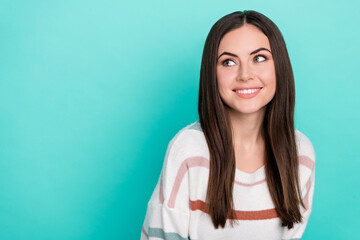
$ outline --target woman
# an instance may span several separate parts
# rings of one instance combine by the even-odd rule
[[[184,128],[175,136],[169,144],[160,178],[148,204],[147,212],[140,239],[247,239],[300,239],[305,229],[311,212],[315,180],[315,154],[312,144],[306,136],[294,128],[294,116],[295,94],[293,74],[285,43],[279,29],[270,19],[255,11],[233,12],[217,21],[210,31],[205,43],[201,67],[198,109],[200,120]]]

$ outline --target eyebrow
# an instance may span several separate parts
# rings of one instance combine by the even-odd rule
[[[254,50],[254,51],[250,53],[250,55],[254,54],[262,50],[263,50],[267,51],[271,53],[271,51],[266,48],[260,48],[256,50]],[[218,58],[218,59],[223,55],[229,55],[235,57],[239,58],[238,57],[236,54],[235,54],[228,52],[223,52]]]

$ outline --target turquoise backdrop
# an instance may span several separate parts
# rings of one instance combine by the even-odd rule
[[[271,1],[267,0],[231,1],[188,0],[176,1],[152,1],[86,0],[40,1],[0,0],[0,222],[0,240],[32,240],[139,239],[148,201],[159,177],[168,142],[183,127],[197,120],[197,97],[202,50],[207,35],[211,27],[220,17],[237,10],[256,10],[265,14],[277,24],[284,36],[293,66],[296,84],[296,127],[310,138],[316,150],[317,172],[313,211],[303,239],[354,239],[360,235],[360,215],[358,182],[360,164],[359,143],[360,101],[359,94],[360,18],[358,1]]]

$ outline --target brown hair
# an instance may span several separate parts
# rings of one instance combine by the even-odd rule
[[[279,29],[269,18],[255,11],[237,11],[223,17],[214,24],[207,37],[204,47],[201,65],[198,107],[199,120],[209,148],[210,156],[210,165],[209,178],[206,199],[209,214],[216,229],[225,226],[228,217],[232,226],[234,222],[233,199],[232,195],[235,175],[235,159],[232,135],[231,125],[219,93],[216,75],[216,69],[218,49],[222,37],[228,32],[242,26],[246,23],[254,25],[268,37],[271,48],[275,66],[276,78],[276,91],[272,100],[267,104],[263,124],[263,129],[265,134],[266,152],[265,170],[268,187],[277,213],[283,225],[292,228],[294,223],[301,222],[300,204],[304,207],[301,196],[301,189],[299,185],[297,149],[295,140],[294,123],[295,90],[293,73],[285,42]]]

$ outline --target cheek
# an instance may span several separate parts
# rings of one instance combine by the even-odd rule
[[[219,86],[219,88],[222,87],[227,87],[231,86],[231,84],[236,76],[236,75],[235,71],[225,70],[227,71],[217,71],[217,78]]]
[[[217,78],[218,90],[221,98],[224,100],[225,97],[226,99],[227,91],[230,88],[231,84],[230,85],[231,81],[228,79],[230,79],[227,73],[223,72],[217,72]]]
[[[263,83],[267,85],[267,87],[275,90],[276,88],[276,76],[275,71],[265,71],[261,73],[261,78],[263,81]]]

